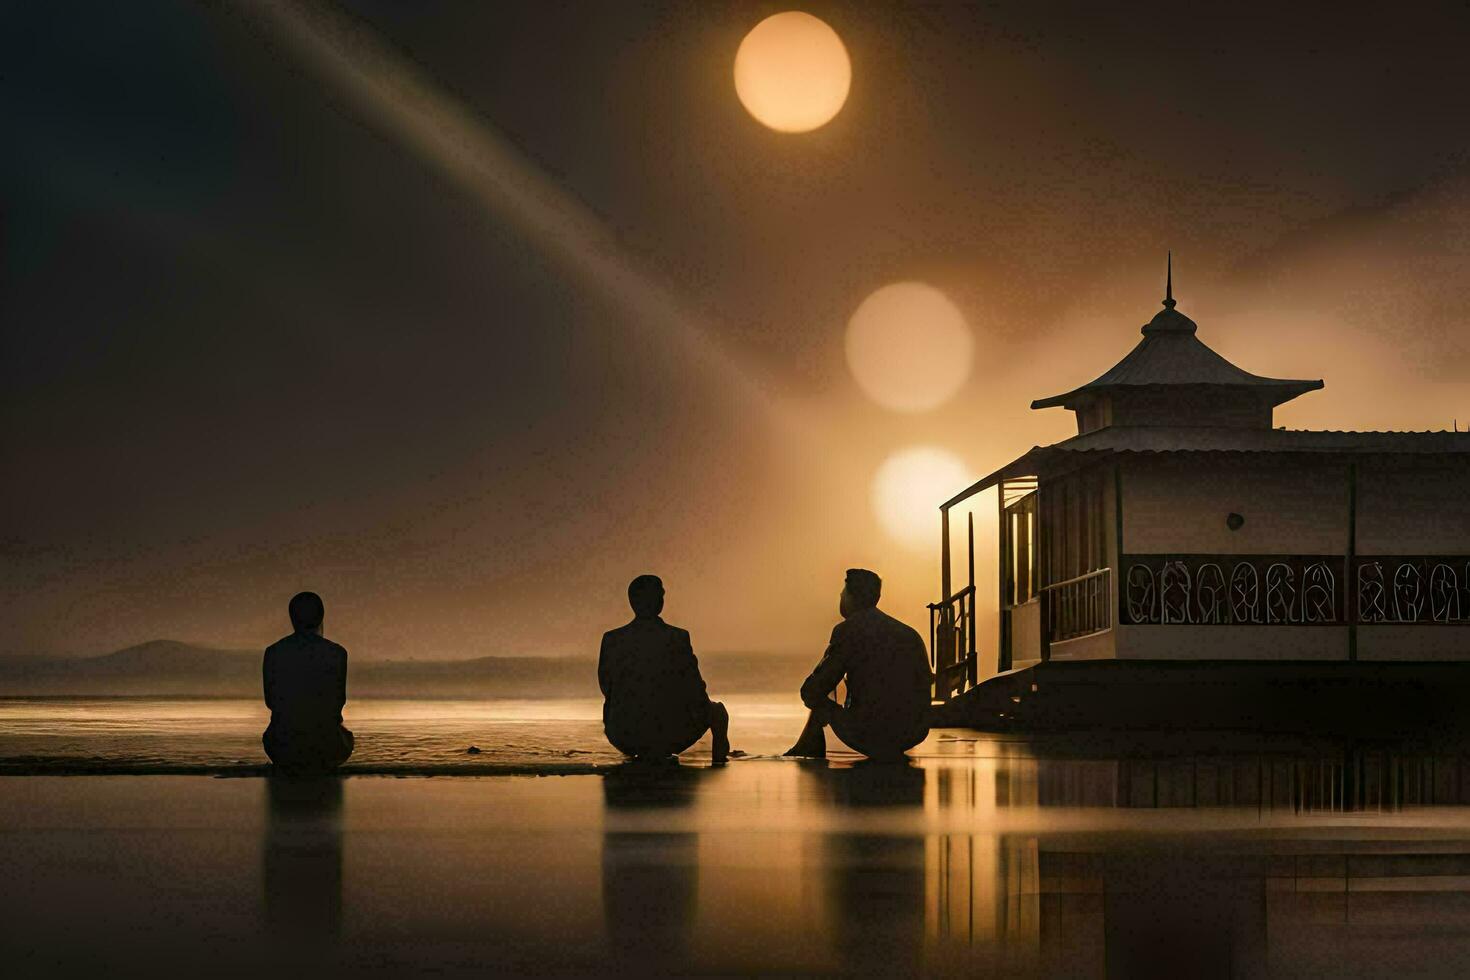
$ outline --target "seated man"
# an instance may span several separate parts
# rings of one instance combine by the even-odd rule
[[[825,655],[801,687],[801,699],[812,710],[802,734],[786,756],[825,758],[825,726],[830,725],[843,743],[874,759],[903,759],[905,751],[921,742],[928,734],[927,715],[931,698],[931,676],[925,644],[917,632],[876,608],[882,586],[878,575],[866,569],[849,569],[839,603],[843,621],[834,628]],[[829,697],[844,678],[848,687],[845,707]]]
[[[636,618],[603,636],[599,660],[599,681],[605,700],[603,715],[607,739],[621,752],[642,759],[663,759],[686,750],[708,731],[713,735],[712,762],[723,765],[729,755],[728,714],[723,704],[710,700],[687,631],[666,624],[660,617],[664,602],[663,583],[654,575],[640,575],[628,587],[628,599]]]
[[[312,592],[301,592],[290,600],[288,611],[294,632],[265,649],[263,665],[264,699],[273,716],[263,736],[264,748],[276,767],[288,773],[307,775],[329,773],[349,757],[355,744],[352,733],[343,726],[341,713],[346,701],[347,654],[344,648],[321,635],[325,607],[320,597]]]

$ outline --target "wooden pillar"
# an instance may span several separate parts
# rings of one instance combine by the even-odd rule
[[[952,593],[949,507],[941,505],[941,588],[942,594],[934,644],[933,656],[935,667],[935,697],[947,700],[952,692],[951,668],[954,662],[954,647],[953,612],[951,604]]]
[[[972,508],[967,515],[968,578],[969,582],[967,637],[967,671],[970,687],[978,684],[978,669],[976,632],[978,625],[977,595],[975,575],[975,555],[974,514]]]
[[[1113,623],[1121,623],[1123,607],[1123,592],[1125,585],[1123,562],[1123,525],[1124,517],[1122,496],[1123,490],[1120,464],[1113,463],[1115,510],[1115,537],[1114,548],[1115,554],[1113,571],[1111,576],[1115,599],[1112,603],[1110,614]]]
[[[1348,659],[1354,661],[1358,659],[1357,646],[1358,618],[1356,583],[1356,550],[1357,468],[1356,462],[1351,462],[1348,468],[1348,529],[1343,580],[1344,608],[1344,617],[1348,623]]]
[[[975,575],[974,517],[973,510],[967,514],[968,573],[968,584],[972,591],[976,586]]]
[[[1011,665],[1011,656],[1008,627],[1007,596],[1007,585],[1009,570],[1007,563],[1008,547],[1008,525],[1005,509],[1004,488],[1005,484],[1003,479],[996,484],[998,508],[998,574],[997,578],[998,600],[997,633],[997,673],[1009,670]]]
[[[1043,662],[1049,660],[1051,641],[1051,610],[1052,596],[1047,587],[1053,579],[1050,545],[1046,539],[1048,508],[1042,482],[1038,479],[1036,491],[1037,497],[1037,532],[1035,536],[1035,544],[1039,557],[1038,567],[1039,573],[1038,591],[1040,622],[1040,658]]]
[[[947,506],[941,506],[941,590],[942,594],[941,601],[947,604],[951,596],[950,541],[949,510]]]

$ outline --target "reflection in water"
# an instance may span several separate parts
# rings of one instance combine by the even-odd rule
[[[1408,753],[1385,746],[1352,746],[1287,754],[1281,751],[1234,755],[1216,753],[1074,758],[1014,754],[993,766],[993,788],[978,785],[987,774],[983,766],[942,764],[938,768],[938,805],[973,805],[980,796],[991,794],[997,807],[1246,808],[1300,812],[1396,811],[1406,806],[1470,804],[1470,757],[1458,752]],[[958,763],[961,758],[951,755],[946,762]]]
[[[839,829],[822,836],[827,878],[827,898],[833,930],[831,941],[836,962],[847,972],[913,975],[922,962],[925,883],[925,847],[923,837],[910,834],[843,832]],[[805,766],[803,770],[811,784],[813,793],[837,809],[887,807],[915,810],[923,805],[926,772],[921,768],[903,764],[863,762],[846,769]]]
[[[263,855],[264,910],[267,932],[276,951],[287,956],[332,950],[341,931],[343,874],[343,853],[341,819],[343,788],[341,778],[294,778],[274,776],[267,780],[268,812]]]
[[[619,969],[673,970],[688,963],[698,897],[699,834],[671,830],[619,831],[605,825],[602,855],[602,898],[609,950]],[[689,808],[705,771],[683,767],[653,768],[640,764],[625,764],[609,770],[603,778],[604,803],[607,812],[654,809],[666,812]]]
[[[1021,959],[1047,975],[1148,977],[1369,976],[1409,972],[1427,976],[1463,976],[1470,961],[1470,819],[1442,808],[1465,805],[1470,775],[1460,754],[1409,754],[1389,748],[1354,746],[1305,754],[1091,759],[1007,758],[988,768],[946,760],[925,803],[932,814],[974,814],[977,833],[941,833],[929,842],[927,915],[930,962],[954,968]],[[1466,830],[1462,836],[1425,835],[1412,822],[1393,833],[1393,823],[1344,823],[1341,815],[1412,814],[1417,811]],[[1146,823],[1126,822],[1110,833],[1102,809],[1165,811]],[[985,826],[1030,811],[1040,833],[985,832]],[[1048,812],[1066,822],[1051,828]]]
[[[724,769],[617,767],[602,777],[601,903],[610,971],[648,973],[799,969],[843,973],[1168,977],[1464,975],[1470,952],[1470,770],[1457,752],[1416,754],[1385,746],[1315,747],[1298,752],[1118,752],[1104,758],[1077,746],[991,742],[974,755],[929,755],[908,766],[861,764],[850,767],[754,760]],[[272,783],[264,865],[267,921],[296,963],[331,963],[342,909],[341,782]]]
[[[1470,818],[1457,809],[1465,787],[1457,755],[1412,755],[1380,747],[1284,754],[1057,758],[1013,744],[992,757],[927,757],[910,766],[751,762],[727,771],[618,769],[603,782],[607,816],[603,846],[603,906],[610,947],[620,964],[657,970],[795,968],[897,975],[991,973],[1079,977],[1243,977],[1277,975],[1371,976],[1396,972],[1458,977],[1470,957]],[[728,839],[720,828],[746,807],[766,830]],[[1420,833],[1416,812],[1464,832]],[[731,865],[761,869],[741,876]]]

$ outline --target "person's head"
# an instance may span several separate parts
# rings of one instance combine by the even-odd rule
[[[664,588],[661,580],[657,575],[645,574],[635,578],[628,587],[628,600],[636,616],[641,617],[656,617],[662,610],[664,602]]]
[[[296,594],[289,602],[288,612],[293,629],[297,632],[320,632],[324,618],[324,603],[317,593],[307,591]]]
[[[864,609],[875,607],[879,601],[881,590],[881,580],[877,574],[867,569],[853,568],[847,570],[845,582],[839,604],[840,614],[845,618]]]

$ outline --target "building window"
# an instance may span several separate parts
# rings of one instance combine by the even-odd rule
[[[1110,522],[1105,511],[1105,479],[1107,474],[1101,467],[1048,481],[1042,489],[1039,517],[1042,528],[1040,545],[1045,551],[1047,560],[1044,570],[1048,584],[1064,582],[1106,567],[1107,561],[1107,530]]]
[[[1006,529],[1003,560],[1006,578],[1006,605],[1019,605],[1035,597],[1039,588],[1039,577],[1037,571],[1037,515],[1038,493],[1032,492],[1006,507]]]

